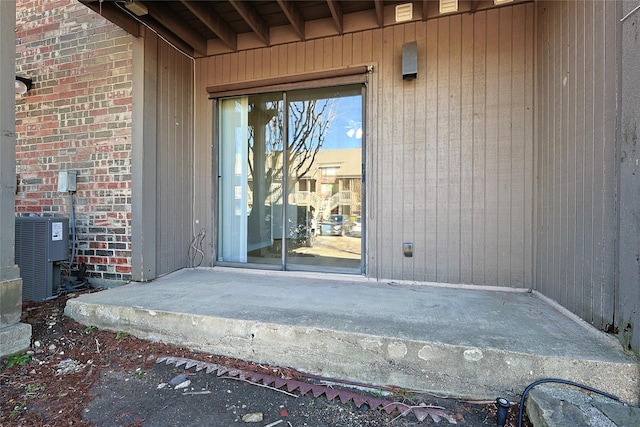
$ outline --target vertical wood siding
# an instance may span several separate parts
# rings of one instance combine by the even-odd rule
[[[533,111],[534,5],[529,4],[406,24],[323,39],[217,56],[198,60],[199,109],[196,133],[199,153],[206,153],[211,147],[212,102],[206,100],[205,86],[364,64],[375,66],[367,88],[366,168],[367,172],[367,274],[377,278],[520,287],[532,287],[533,137]],[[417,40],[419,69],[417,80],[403,81],[401,73],[402,44]],[[403,257],[402,242],[414,242],[414,258]],[[208,227],[216,229],[210,212],[201,207],[195,215],[208,218]],[[211,167],[199,169],[198,182],[211,178]]]
[[[216,196],[213,183],[218,174],[217,167],[215,167],[217,156],[212,143],[213,137],[213,103],[209,99],[204,89],[195,93],[195,115],[198,119],[195,126],[194,169],[197,178],[193,181],[194,189],[194,211],[193,226],[196,235],[202,230],[205,234],[204,240],[196,247],[203,252],[201,258],[198,254],[194,260],[194,265],[211,266],[215,257],[216,228],[211,225],[217,222]],[[205,88],[207,84],[207,77],[210,73],[209,68],[209,63],[205,61],[196,61],[196,88]],[[246,78],[252,65],[248,65],[242,72]],[[242,57],[246,59],[246,51]]]
[[[621,332],[619,336],[625,348],[633,349],[640,356],[640,285],[640,213],[640,148],[638,144],[640,133],[640,39],[637,32],[640,27],[640,13],[637,11],[622,22],[622,62],[620,138],[621,151],[620,156],[620,228],[619,293],[616,298],[616,322]],[[625,16],[637,6],[632,2],[625,2],[622,6],[622,15]]]
[[[600,327],[613,322],[616,238],[616,99],[617,87],[616,2],[545,2],[538,4],[537,89],[537,166],[538,182],[536,205],[536,281],[538,290],[557,301],[578,315]]]
[[[194,165],[192,140],[193,118],[192,112],[193,80],[193,66],[192,61],[159,39],[157,58],[157,102],[156,106],[157,124],[156,194],[157,198],[156,222],[157,226],[156,239],[156,274],[162,275],[188,266],[188,250],[192,235],[191,217],[192,219],[193,169]]]

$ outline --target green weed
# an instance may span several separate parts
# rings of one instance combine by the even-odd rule
[[[119,340],[128,336],[129,334],[125,332],[120,331],[116,333],[116,340]]]
[[[27,384],[26,391],[29,393],[31,393],[39,391],[43,391],[45,390],[45,386],[41,384],[29,384],[28,386]]]
[[[19,415],[21,411],[23,411],[26,407],[26,402],[21,402],[17,403],[13,410],[10,412],[9,416],[10,418],[14,418]]]
[[[9,357],[8,359],[7,368],[10,368],[16,365],[22,366],[26,364],[32,360],[32,356],[30,354],[24,353],[25,354],[14,355]]]

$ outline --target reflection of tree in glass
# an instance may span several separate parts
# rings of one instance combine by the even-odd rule
[[[290,238],[306,237],[306,211],[300,216],[300,210],[293,205],[294,211],[288,212],[290,225],[283,233],[281,222],[282,218],[283,196],[291,194],[299,180],[314,173],[314,162],[328,135],[330,127],[335,117],[335,99],[313,99],[288,103],[288,108],[284,108],[282,99],[272,93],[250,97],[247,107],[248,171],[248,231],[247,242],[250,246],[264,248],[265,244],[286,235]],[[283,173],[287,173],[287,188],[283,188]],[[285,147],[285,130],[287,130],[287,143]],[[300,232],[300,223],[304,232]]]
[[[333,104],[331,99],[295,102],[290,104],[289,113],[289,124],[288,167],[290,186],[307,175],[314,163],[316,157],[324,142],[334,117]]]
[[[334,100],[330,99],[300,101],[289,103],[289,141],[287,145],[286,156],[288,179],[288,190],[292,190],[297,182],[308,174],[312,168],[317,155],[324,143],[330,127],[334,119]],[[271,103],[267,103],[266,108],[274,113],[265,124],[265,135],[267,151],[266,183],[282,182],[283,160],[282,140],[284,124],[284,117],[281,109],[276,109]],[[255,132],[253,126],[249,126],[249,174],[253,176],[253,167],[252,160],[256,158],[255,145]],[[276,200],[281,199],[282,193],[277,187],[273,186],[269,190],[268,197],[275,196]],[[257,106],[253,105],[249,107],[251,112]]]

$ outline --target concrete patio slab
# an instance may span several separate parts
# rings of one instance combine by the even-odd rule
[[[185,269],[148,283],[134,283],[69,300],[64,313],[81,323],[113,331],[127,332],[140,338],[180,345],[202,351],[297,369],[311,373],[377,385],[391,385],[456,397],[491,400],[500,395],[514,399],[527,385],[540,378],[557,377],[589,385],[617,395],[627,401],[638,403],[639,373],[637,360],[623,351],[618,341],[530,292],[493,289],[375,281],[353,276],[232,269],[217,267],[210,269]]]

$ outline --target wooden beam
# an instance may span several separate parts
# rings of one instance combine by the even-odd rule
[[[144,22],[149,29],[144,27],[140,29],[143,36],[146,31],[150,31],[156,34],[167,42],[171,44],[177,49],[190,56],[195,56],[195,51],[193,47],[171,31],[163,26],[158,24],[154,19],[148,16],[143,16],[138,18]]]
[[[263,43],[268,46],[270,44],[269,35],[269,30],[266,24],[253,8],[246,2],[239,0],[229,0],[229,3],[232,5]]]
[[[212,86],[208,86],[207,90],[211,98],[227,96],[236,96],[241,92],[247,94],[259,93],[263,92],[269,88],[283,87],[292,88],[303,88],[318,87],[318,82],[322,81],[326,87],[333,84],[327,82],[339,82],[343,84],[348,81],[350,84],[357,83],[364,83],[371,70],[370,66],[358,66],[337,68],[319,71],[293,74],[239,82],[229,83]]]
[[[384,4],[382,0],[374,0],[375,9],[377,18],[378,25],[381,29],[384,25]]]
[[[237,35],[229,25],[216,14],[212,12],[208,2],[202,2],[185,0],[181,0],[184,6],[188,9],[203,23],[228,47],[233,51],[237,51]]]
[[[97,13],[135,37],[140,37],[140,23],[135,19],[127,14],[122,12],[113,2],[100,2],[92,0],[81,0],[80,2],[92,10]]]
[[[327,0],[327,4],[331,13],[334,23],[339,34],[343,34],[344,31],[343,26],[343,15],[342,10],[338,2],[334,0]]]
[[[147,2],[146,6],[148,7],[149,15],[166,28],[172,32],[186,43],[193,48],[195,52],[205,56],[207,53],[207,42],[205,38],[201,36],[198,32],[177,16],[173,11],[162,5],[163,2]]]
[[[422,3],[422,18],[425,22],[427,20],[428,16],[428,6],[429,0],[423,0]]]
[[[423,4],[422,19],[426,21],[426,20],[439,17],[440,16],[439,11],[439,1],[423,0]]]
[[[300,39],[304,41],[305,27],[305,22],[299,10],[293,2],[285,0],[277,0],[277,2],[291,24],[294,30]]]

